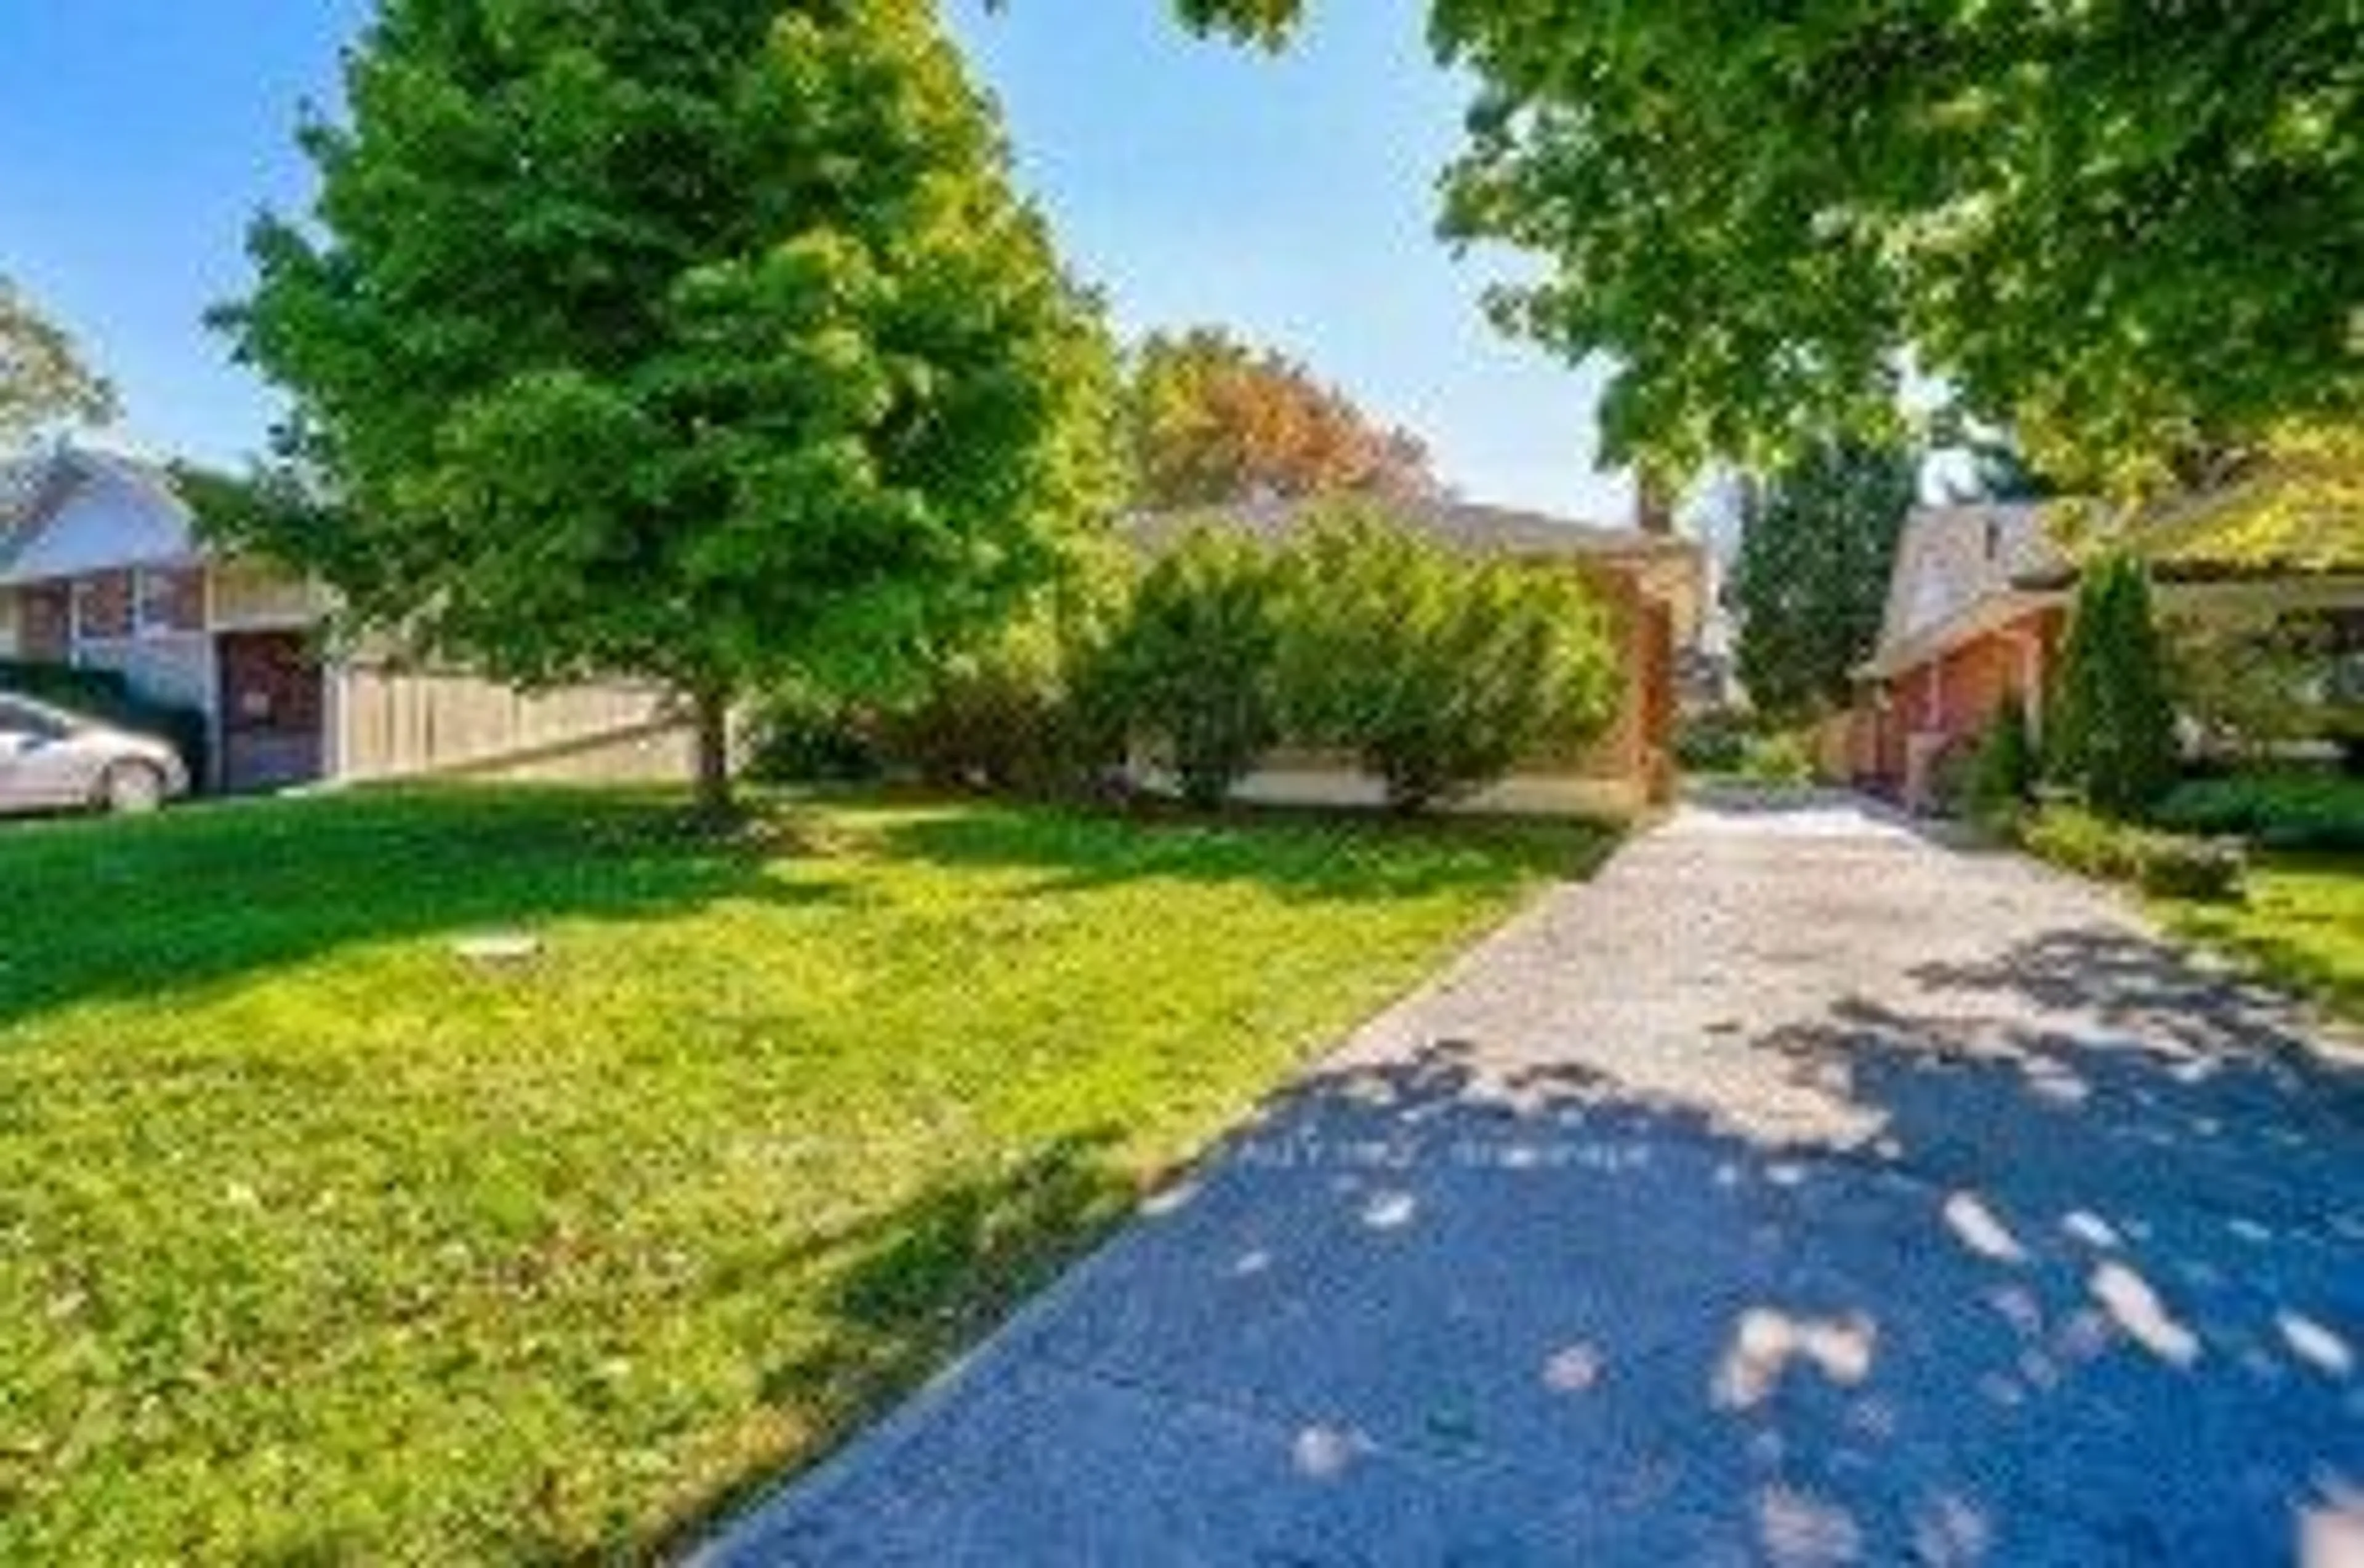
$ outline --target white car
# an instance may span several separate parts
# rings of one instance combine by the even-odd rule
[[[120,813],[150,812],[189,792],[188,771],[173,747],[155,738],[114,727],[24,696],[0,691],[0,815],[86,809]]]

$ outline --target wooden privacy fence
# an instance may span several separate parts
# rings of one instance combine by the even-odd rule
[[[619,782],[684,777],[690,756],[690,728],[667,691],[630,682],[593,684],[531,692],[463,673],[363,663],[342,666],[336,680],[336,776],[349,782],[454,774]]]

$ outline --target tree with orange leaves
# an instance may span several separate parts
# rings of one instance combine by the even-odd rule
[[[1320,382],[1306,366],[1275,350],[1256,349],[1221,328],[1201,327],[1178,334],[1153,333],[1134,349],[1130,368],[1127,414],[1136,504],[1160,509],[1236,503],[1263,496],[1291,498],[1347,493],[1398,496],[1436,490],[1426,447],[1413,434],[1376,422],[1343,393]]]

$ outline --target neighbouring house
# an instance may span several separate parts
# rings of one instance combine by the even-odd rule
[[[0,658],[117,671],[142,699],[197,710],[206,720],[211,788],[240,793],[321,781],[359,782],[459,773],[540,778],[682,776],[688,767],[689,730],[662,691],[628,683],[526,693],[459,672],[410,666],[381,651],[332,647],[326,628],[332,601],[322,588],[264,564],[211,550],[166,471],[118,455],[67,447],[0,469]]]
[[[1476,810],[1630,815],[1667,801],[1673,791],[1672,734],[1678,701],[1678,673],[1703,637],[1709,613],[1706,557],[1700,544],[1677,535],[1666,509],[1645,505],[1637,527],[1621,528],[1444,498],[1390,501],[1387,508],[1403,523],[1466,553],[1511,558],[1544,570],[1574,572],[1589,584],[1611,617],[1624,685],[1614,718],[1600,737],[1536,760],[1466,804]],[[1383,796],[1377,782],[1359,773],[1350,757],[1287,749],[1269,758],[1238,792],[1244,800],[1277,804],[1377,804]],[[1174,544],[1194,528],[1218,523],[1277,545],[1316,514],[1316,503],[1260,501],[1225,509],[1145,514],[1128,520],[1127,530],[1136,546],[1153,554]]]
[[[1936,773],[1946,754],[1977,740],[2007,700],[2021,701],[2039,736],[2079,579],[2074,562],[2055,538],[2044,505],[1991,503],[1923,507],[1910,517],[1901,540],[1879,645],[1858,673],[1858,702],[1826,735],[1824,768],[1924,808],[1935,803]],[[2210,503],[2188,504],[2179,517],[2139,525],[2136,537],[2151,558],[2157,605],[2163,619],[2307,621],[2322,629],[2326,688],[2364,654],[2364,560],[2256,561],[2213,543],[2206,522]]]

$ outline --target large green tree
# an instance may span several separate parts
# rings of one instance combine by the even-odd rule
[[[0,453],[10,450],[44,427],[62,422],[96,423],[110,417],[115,410],[114,394],[106,382],[86,366],[71,336],[37,308],[6,276],[0,276]]]
[[[1095,310],[1062,273],[1040,218],[1011,192],[998,121],[942,31],[931,0],[384,0],[348,65],[349,121],[314,120],[301,135],[320,179],[313,222],[261,221],[251,241],[260,277],[251,299],[223,314],[243,353],[294,394],[296,454],[334,485],[338,506],[253,508],[262,547],[329,577],[360,617],[529,684],[623,673],[669,682],[696,706],[704,802],[728,804],[727,713],[758,682],[878,672],[987,623],[1058,566],[1065,535],[1106,505],[1114,360]]]
[[[1495,296],[1500,319],[1573,358],[1602,353],[1616,368],[1605,414],[1611,448],[1688,469],[1712,456],[1768,467],[1834,427],[1878,434],[1890,425],[1906,363],[1946,380],[1979,417],[2017,433],[2044,471],[2065,482],[2132,493],[2222,476],[2224,455],[2265,444],[2285,426],[2354,421],[2364,406],[2364,8],[2346,0],[2057,4],[1971,0],[1831,0],[1811,6],[1748,6],[1714,0],[1431,0],[1433,43],[1479,84],[1467,148],[1446,177],[1446,232],[1463,240],[1509,242],[1544,260],[1543,276]],[[1176,0],[1188,21],[1278,42],[1309,7],[1305,0]]]
[[[1871,651],[1878,638],[1901,528],[1916,495],[1919,464],[1909,450],[1835,438],[1816,444],[1751,495],[1733,584],[1740,615],[1738,672],[1752,701],[1765,713],[1791,719],[1844,705],[1851,695],[1853,671]]]
[[[1343,492],[1399,497],[1436,489],[1425,444],[1406,430],[1381,426],[1338,389],[1322,384],[1305,365],[1276,350],[1257,349],[1221,328],[1202,327],[1179,333],[1153,333],[1133,349],[1128,366],[1126,412],[1136,504],[1167,509],[1236,503],[1264,495],[1292,499]]]

